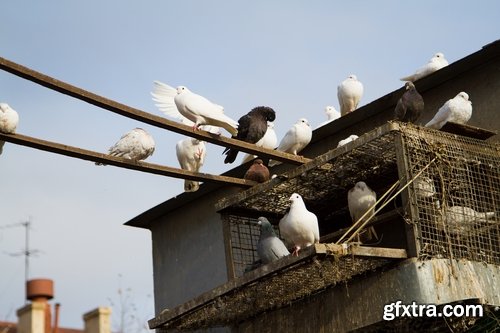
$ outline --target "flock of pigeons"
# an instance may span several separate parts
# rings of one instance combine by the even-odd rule
[[[223,107],[191,91],[185,85],[175,88],[155,80],[152,96],[158,108],[168,116],[176,119],[196,130],[202,130],[221,135],[221,128],[225,129],[235,139],[247,142],[263,148],[274,149],[296,155],[308,145],[312,136],[312,129],[307,119],[301,118],[289,129],[278,144],[273,122],[276,118],[276,113],[272,108],[265,106],[258,106],[236,121],[225,115]],[[319,230],[317,217],[307,209],[301,196],[295,193],[291,197],[290,209],[279,223],[280,232],[285,240],[293,249],[293,254],[297,255],[300,249],[319,242]],[[448,65],[443,53],[436,53],[428,62],[413,74],[400,79],[405,82],[405,91],[397,103],[394,113],[395,120],[415,123],[419,118],[424,108],[424,100],[415,87],[414,82]],[[142,128],[135,128],[121,137],[108,151],[109,155],[116,156],[136,161],[143,160],[152,155],[155,149],[154,138]],[[321,126],[338,118],[356,110],[363,94],[363,85],[355,75],[351,75],[338,85],[337,93],[340,109],[340,114],[331,105],[325,108],[327,119]],[[439,130],[446,122],[467,123],[472,114],[472,106],[467,93],[461,92],[445,103],[425,126]],[[206,147],[204,141],[188,137],[176,143],[176,155],[182,169],[197,172],[203,166],[206,155]],[[368,211],[364,219],[370,218],[373,214],[376,201],[376,193],[360,180],[348,193],[348,206],[352,220],[356,221]],[[258,219],[261,226],[261,236],[257,251],[263,264],[289,254],[287,247],[277,238],[269,221],[263,217]],[[247,154],[243,159],[243,163],[255,160],[243,177],[259,182],[264,182],[270,179],[269,170],[257,156]],[[0,103],[0,132],[11,134],[15,133],[19,119],[17,112],[5,103]],[[451,207],[449,211],[452,220],[461,208],[462,216],[471,216],[475,218],[482,213],[470,212],[470,208],[464,207],[455,208]],[[226,148],[223,153],[226,155],[224,163],[234,163],[239,150]],[[374,229],[369,228],[357,240],[364,241],[378,238]],[[195,191],[199,189],[199,183],[195,181],[185,180],[184,191]],[[337,143],[341,146],[358,138],[355,134]],[[491,217],[491,213],[483,213],[485,219]],[[5,142],[0,141],[0,155]],[[277,161],[270,161],[269,166],[276,165]]]

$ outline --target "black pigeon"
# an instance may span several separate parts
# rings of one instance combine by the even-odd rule
[[[412,82],[406,82],[405,87],[406,90],[398,102],[395,109],[395,119],[401,121],[414,123],[420,116],[424,108],[424,101],[422,97],[418,92]]]
[[[276,116],[275,112],[272,108],[264,106],[259,106],[254,108],[249,112],[238,120],[238,134],[232,138],[254,144],[257,142],[263,137],[267,130],[267,122],[270,121],[270,122],[274,121]],[[227,155],[223,163],[230,163],[234,162],[238,154],[238,150],[226,148],[223,153]]]

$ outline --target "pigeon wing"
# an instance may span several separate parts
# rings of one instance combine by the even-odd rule
[[[206,123],[210,125],[221,127],[227,130],[231,135],[236,136],[238,132],[237,127],[238,123],[224,114],[223,109],[220,105],[214,104],[205,98],[199,95],[192,93],[185,100],[185,107],[188,111],[197,116],[203,118]]]
[[[169,117],[179,120],[184,124],[191,127],[194,123],[185,117],[179,112],[175,103],[174,99],[177,94],[177,90],[174,88],[166,84],[159,81],[154,81],[154,86],[153,90],[151,94],[159,110]]]
[[[426,127],[434,128],[436,129],[440,129],[447,121],[449,117],[451,112],[450,105],[452,100],[448,100],[438,111],[435,115],[425,126]]]

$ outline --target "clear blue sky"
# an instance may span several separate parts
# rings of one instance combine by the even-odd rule
[[[500,37],[500,1],[250,1],[19,1],[3,2],[0,24],[0,56],[93,92],[160,116],[150,97],[153,79],[175,86],[183,85],[225,107],[226,114],[236,120],[256,105],[269,105],[277,111],[275,126],[279,139],[298,118],[306,117],[314,127],[325,120],[324,106],[338,106],[336,87],[348,74],[355,73],[366,89],[361,106],[403,86],[398,78],[412,73],[437,52],[443,52],[450,63],[465,57]],[[39,256],[31,260],[31,277],[48,277],[55,280],[57,302],[61,303],[61,325],[78,328],[83,326],[81,315],[99,305],[110,305],[109,298],[118,299],[117,287],[130,288],[133,301],[139,308],[137,315],[145,320],[153,317],[151,244],[149,231],[122,226],[130,218],[180,193],[183,188],[183,181],[111,167],[98,167],[91,163],[6,143],[0,162],[0,320],[16,321],[15,310],[24,304],[24,260],[7,255],[24,249],[23,227],[1,228],[32,218],[31,247],[40,251]],[[174,144],[183,137],[111,113],[0,71],[0,101],[9,103],[21,116],[18,133],[103,152],[124,133],[137,126],[145,127],[156,139],[156,153],[147,161],[177,167]],[[204,172],[220,174],[233,166],[223,164],[222,147],[209,145]]]

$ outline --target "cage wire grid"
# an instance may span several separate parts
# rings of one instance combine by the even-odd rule
[[[403,132],[403,138],[408,174],[411,179],[430,162],[430,165],[415,181],[409,188],[409,200],[417,216],[412,216],[412,221],[418,230],[419,257],[426,258],[430,257],[464,259],[500,265],[500,150],[498,145],[470,138],[434,131],[424,131],[411,128]]]
[[[365,180],[379,195],[398,179],[398,153],[396,141],[400,138],[403,143],[404,167],[410,180],[436,157],[434,161],[407,190],[410,207],[402,207],[416,229],[419,257],[460,258],[500,265],[499,223],[500,211],[500,145],[403,123],[397,123],[385,131],[379,131],[376,136],[361,137],[346,147],[337,148],[317,158],[320,162],[313,167],[285,176],[281,182],[255,192],[251,191],[222,212],[223,223],[228,223],[230,232],[231,256],[235,277],[240,276],[258,261],[256,248],[260,233],[259,226],[253,223],[258,216],[266,216],[274,224],[275,230],[279,236],[278,221],[286,213],[291,193],[302,194],[307,207],[320,217],[320,225],[332,222],[339,210],[345,210],[347,192],[358,180]],[[416,216],[412,216],[411,212],[416,212]],[[407,182],[403,179],[402,186]]]

